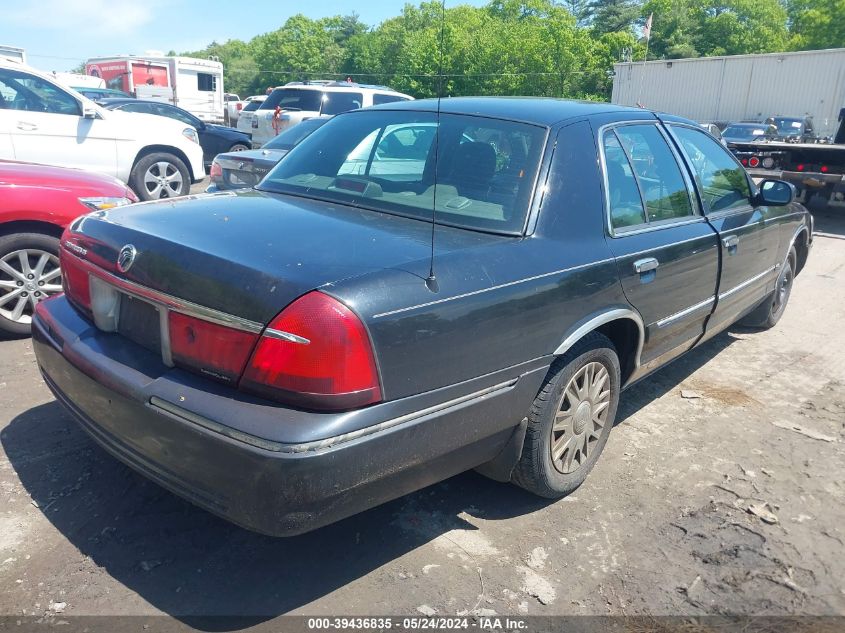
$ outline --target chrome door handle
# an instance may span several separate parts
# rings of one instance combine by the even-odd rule
[[[17,128],[24,131],[33,131],[38,129],[38,126],[36,124],[23,121],[19,121],[17,124]]]
[[[725,248],[730,249],[734,249],[738,246],[739,238],[735,235],[731,235],[722,239],[722,242]]]
[[[640,274],[655,270],[658,268],[659,264],[658,259],[651,257],[637,260],[632,264],[636,273]]]

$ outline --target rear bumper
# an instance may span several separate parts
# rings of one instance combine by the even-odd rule
[[[242,411],[234,396],[216,403],[219,393],[197,391],[190,382],[202,379],[180,380],[180,370],[156,371],[142,358],[135,368],[116,359],[141,357],[143,351],[118,337],[97,332],[74,312],[62,296],[45,303],[43,314],[33,320],[33,343],[40,369],[51,390],[93,439],[121,461],[185,499],[244,527],[270,535],[287,536],[306,532],[372,507],[491,460],[502,451],[529,406],[546,371],[541,366],[497,385],[397,417],[389,415],[397,407],[385,406],[382,421],[349,432],[296,443],[270,439],[289,423],[299,426],[303,420],[315,429],[341,428],[351,414],[328,415],[275,407],[274,428],[262,428],[250,414],[255,405],[244,401]],[[215,418],[207,414],[209,402],[198,402],[205,397],[221,413]],[[245,429],[244,418],[249,418],[253,427]]]

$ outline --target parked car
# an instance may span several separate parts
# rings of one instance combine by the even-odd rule
[[[242,109],[237,122],[236,128],[252,137],[252,121],[255,115],[255,112],[267,98],[265,94],[248,98],[247,102]],[[254,149],[262,144],[253,142]]]
[[[774,138],[772,129],[768,126],[759,122],[738,122],[731,123],[722,131],[722,138],[726,143],[737,142],[749,142],[749,141],[770,139]]]
[[[772,127],[777,140],[799,143],[813,143],[817,141],[818,137],[815,131],[812,117],[808,116],[800,116],[796,117],[786,116],[773,116],[768,118],[763,122]]]
[[[274,137],[260,149],[220,154],[215,158],[209,171],[211,183],[206,192],[248,188],[256,184],[296,145],[328,121],[332,117],[319,117],[305,120],[298,124],[288,128],[278,136]]]
[[[707,131],[718,140],[723,141],[722,133],[722,129],[718,124],[709,122],[700,123],[700,126]]]
[[[206,123],[184,109],[165,103],[131,98],[127,99],[106,99],[99,101],[100,105],[109,110],[148,114],[171,118],[193,127],[198,131],[199,141],[203,151],[203,159],[206,166],[210,165],[216,155],[222,152],[237,152],[246,150],[251,148],[251,140],[249,136],[227,126]]]
[[[123,183],[113,177],[71,169],[0,160],[0,333],[16,335],[28,335],[35,306],[42,300],[62,291],[59,264],[59,238],[64,228],[77,217],[92,211],[109,209],[137,201],[135,194]]]
[[[73,86],[72,89],[89,99],[96,102],[102,99],[113,98],[133,98],[132,95],[120,90],[105,88],[94,88]]]
[[[195,129],[182,123],[146,115],[107,111],[73,90],[62,86],[47,76],[21,64],[0,58],[0,159],[15,160],[78,168],[107,174],[129,184],[143,200],[188,194],[191,183],[202,180],[205,174],[198,134]]]
[[[305,532],[471,468],[551,499],[578,487],[596,462],[613,427],[622,390],[742,319],[770,328],[780,320],[811,246],[812,220],[787,183],[771,180],[757,188],[730,152],[690,120],[606,104],[539,99],[452,98],[392,104],[338,115],[304,140],[253,189],[120,209],[72,225],[61,240],[66,294],[38,304],[34,326],[34,351],[47,384],[95,440],[120,459],[177,494],[249,528],[278,536]],[[349,174],[348,157],[366,142],[371,147],[369,167]]]
[[[410,96],[398,92],[387,87],[353,83],[318,80],[309,82],[290,82],[274,90],[262,103],[251,118],[252,139],[254,144],[262,145],[288,127],[308,118],[324,115],[333,115],[350,110],[387,103],[411,100]]]
[[[241,110],[245,104],[244,103],[237,94],[225,93],[223,97],[224,107],[224,124],[231,127],[235,127]]]

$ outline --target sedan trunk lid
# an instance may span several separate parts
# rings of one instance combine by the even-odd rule
[[[306,292],[324,285],[385,268],[407,268],[410,263],[429,257],[431,245],[431,225],[421,221],[358,208],[276,194],[251,190],[190,197],[136,205],[88,216],[74,226],[77,253],[87,250],[86,259],[131,282],[196,304],[265,325],[287,304]],[[437,253],[444,253],[507,238],[442,227],[438,229]],[[124,273],[117,269],[118,253],[128,244],[134,247],[135,259]]]

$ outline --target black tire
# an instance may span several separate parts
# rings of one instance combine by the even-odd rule
[[[178,157],[170,153],[156,152],[141,157],[136,163],[131,172],[129,184],[142,201],[186,195],[190,192],[191,182],[190,173],[184,162]],[[145,183],[145,176],[150,169],[152,177],[162,173],[165,179],[170,178],[169,184],[155,183],[161,187],[154,189]],[[177,171],[179,175],[179,181],[174,178]]]
[[[797,268],[797,251],[792,247],[777,279],[775,290],[751,312],[740,321],[741,325],[754,328],[767,329],[774,327],[779,321],[783,315],[789,300]]]
[[[31,318],[34,306],[42,298],[61,291],[61,277],[56,277],[44,283],[50,292],[45,291],[45,285],[39,285],[39,278],[29,279],[12,275],[5,266],[0,266],[0,334],[13,337],[28,336],[31,330]],[[0,262],[11,255],[11,259],[5,263],[17,271],[19,267],[17,263],[18,259],[14,254],[20,251],[28,251],[32,254],[28,259],[34,266],[39,258],[38,253],[46,253],[57,259],[60,241],[52,236],[40,233],[15,233],[0,237]],[[13,320],[14,308],[22,300],[23,312],[19,319]],[[49,270],[54,270],[58,263],[51,260]],[[26,287],[29,283],[33,284],[31,288]]]
[[[617,353],[611,341],[600,333],[590,333],[553,364],[542,388],[535,399],[528,416],[528,424],[521,457],[511,477],[513,483],[539,496],[547,498],[559,498],[571,492],[581,485],[596,462],[606,443],[615,420],[619,399],[621,375]],[[588,441],[592,440],[588,450],[581,455],[582,461],[572,470],[564,473],[555,463],[552,457],[553,429],[558,414],[570,397],[564,393],[581,371],[597,363],[606,370],[609,393],[606,399],[605,419],[599,431],[591,427],[593,404],[589,408],[589,421],[578,431],[578,421],[574,422],[572,439],[587,437]],[[571,419],[577,420],[580,414],[576,412]],[[578,384],[575,379],[574,386],[577,392]],[[567,433],[563,432],[558,441]]]
[[[252,148],[244,143],[239,142],[234,144],[229,148],[228,152],[235,152],[246,151]]]

